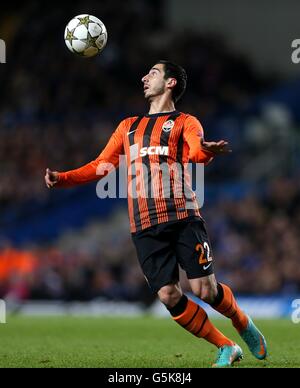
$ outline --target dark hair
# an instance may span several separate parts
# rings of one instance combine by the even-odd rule
[[[162,64],[164,65],[165,79],[170,78],[174,78],[178,81],[176,85],[172,91],[172,95],[174,102],[176,102],[181,98],[185,91],[186,87],[187,80],[187,76],[186,72],[183,67],[167,60],[160,60],[156,63],[158,64]]]

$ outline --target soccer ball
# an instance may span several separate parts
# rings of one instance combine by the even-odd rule
[[[64,36],[65,42],[67,46],[70,51],[84,57],[92,57],[96,55],[101,52],[104,48],[107,42],[107,31],[105,26],[102,21],[95,17],[91,15],[86,14],[82,14],[75,17],[68,23],[66,27]]]

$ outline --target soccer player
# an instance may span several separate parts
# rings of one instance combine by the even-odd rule
[[[202,126],[196,118],[188,114],[177,111],[175,105],[185,91],[187,78],[185,70],[177,64],[161,60],[156,63],[142,79],[144,94],[150,105],[149,113],[142,116],[129,117],[121,122],[100,155],[93,161],[77,169],[66,172],[46,170],[45,181],[48,188],[57,187],[68,187],[98,180],[107,174],[111,165],[118,168],[120,155],[125,154],[128,168],[128,206],[132,237],[143,272],[150,287],[169,311],[174,321],[191,333],[213,344],[219,349],[214,367],[230,366],[243,357],[241,348],[223,334],[212,324],[203,308],[183,294],[179,281],[179,264],[186,273],[193,293],[223,315],[231,319],[233,325],[246,343],[254,356],[259,359],[264,359],[267,355],[266,341],[249,316],[240,309],[229,286],[216,281],[214,273],[212,252],[204,221],[200,214],[197,200],[191,189],[186,168],[188,161],[207,164],[216,156],[230,152],[227,141],[209,142],[205,141]],[[167,189],[165,174],[171,182]],[[184,190],[177,189],[183,181]],[[183,173],[180,179],[179,167],[182,167]],[[146,168],[139,169],[141,164]]]

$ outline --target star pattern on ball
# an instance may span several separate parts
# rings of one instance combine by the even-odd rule
[[[75,29],[71,30],[70,31],[67,27],[67,30],[66,41],[67,39],[72,46],[73,39],[74,40],[77,38],[74,35],[74,33]]]
[[[78,26],[83,25],[87,28],[88,28],[89,24],[93,22],[89,19],[89,16],[85,16],[85,17],[78,18],[79,22],[80,21],[78,25]]]
[[[87,39],[82,39],[82,41],[86,43],[87,47],[97,46],[96,45],[96,40],[98,39],[97,35],[96,37],[92,37],[90,33],[88,31]]]

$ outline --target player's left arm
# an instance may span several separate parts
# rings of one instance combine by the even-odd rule
[[[222,140],[215,142],[214,141],[208,142],[204,140],[204,133],[203,128],[198,119],[194,116],[188,115],[185,121],[184,126],[184,132],[183,130],[184,139],[187,143],[189,147],[189,158],[192,162],[208,164],[210,162],[211,162],[216,155],[225,154],[231,152],[228,142],[224,140]]]

